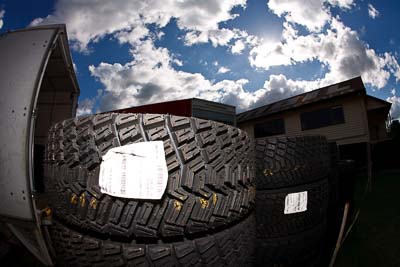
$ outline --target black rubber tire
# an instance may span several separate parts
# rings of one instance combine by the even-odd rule
[[[63,266],[164,266],[253,266],[255,254],[255,225],[254,215],[249,217],[235,225],[222,231],[194,239],[183,239],[175,242],[167,243],[160,241],[152,244],[135,242],[125,243],[108,239],[95,238],[78,232],[66,227],[61,223],[55,221],[51,229],[52,240],[57,256],[58,265]]]
[[[256,184],[258,190],[269,189],[274,189],[304,184],[321,179],[329,174],[330,166],[330,157],[328,149],[328,144],[326,138],[322,136],[299,136],[297,137],[277,137],[258,139],[256,141],[256,149],[257,167]]]
[[[246,133],[234,127],[211,121],[192,118],[152,114],[121,114],[109,113],[66,120],[56,124],[50,130],[46,152],[45,181],[50,199],[50,204],[56,215],[73,225],[99,233],[128,237],[142,237],[157,238],[171,236],[183,236],[201,232],[206,232],[215,228],[227,225],[246,216],[254,205],[255,189],[253,182],[255,174],[253,151],[250,140]],[[101,193],[98,183],[99,168],[102,156],[111,148],[132,143],[157,140],[163,140],[168,171],[168,183],[167,188],[161,200],[139,200],[114,197]]]
[[[322,252],[324,249],[324,239],[326,235],[326,219],[315,227],[301,233],[284,237],[265,239],[257,239],[256,263],[255,266],[270,267],[315,267],[320,266]]]
[[[321,223],[326,218],[329,198],[329,188],[328,179],[325,179],[305,185],[273,190],[258,190],[256,194],[256,210],[257,232],[258,238],[263,239],[288,236],[289,235],[297,234],[312,228]],[[307,211],[289,214],[284,214],[286,196],[291,193],[304,192],[302,191],[307,191]]]

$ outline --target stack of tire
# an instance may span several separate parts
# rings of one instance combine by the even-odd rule
[[[53,212],[52,241],[58,264],[69,266],[249,266],[253,263],[255,247],[255,218],[251,213],[254,207],[255,191],[254,181],[255,173],[254,151],[247,134],[236,128],[212,121],[167,115],[147,114],[121,114],[109,113],[70,119],[57,123],[50,129],[45,158],[45,185]],[[166,190],[160,200],[135,199],[116,197],[103,193],[99,186],[99,171],[102,159],[109,149],[134,143],[149,141],[163,141],[168,173],[168,181]]]
[[[326,234],[329,193],[330,158],[327,140],[321,136],[300,136],[298,137],[281,137],[260,139],[256,140],[257,171],[256,180],[257,189],[256,200],[257,242],[256,265],[261,266],[286,267],[291,266],[320,266],[324,248],[324,239]]]

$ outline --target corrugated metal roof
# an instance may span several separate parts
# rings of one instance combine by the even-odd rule
[[[352,93],[358,92],[362,92],[366,95],[366,91],[363,83],[361,77],[357,77],[352,79],[318,89],[305,93],[282,100],[266,105],[260,107],[255,109],[244,112],[237,115],[237,123],[242,122],[264,116],[299,107],[308,104]]]

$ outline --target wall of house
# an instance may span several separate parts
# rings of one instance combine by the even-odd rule
[[[371,110],[373,111],[368,111],[368,118],[371,141],[375,141],[388,139],[388,135],[386,129],[386,112],[381,110]]]
[[[285,122],[286,136],[303,135],[325,135],[329,141],[335,141],[340,145],[352,143],[366,142],[368,139],[368,125],[364,100],[364,96],[360,95],[356,96],[351,96],[334,99],[324,102],[320,102],[304,107],[256,119],[242,123],[238,123],[239,127],[249,133],[252,138],[254,138],[254,125],[260,123],[274,119],[280,118],[284,118]],[[345,123],[314,129],[301,131],[301,127],[300,114],[304,112],[311,111],[322,108],[332,107],[342,105],[345,119]]]

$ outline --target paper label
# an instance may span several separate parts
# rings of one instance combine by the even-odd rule
[[[307,191],[302,191],[304,192],[291,193],[286,196],[285,201],[285,205],[284,214],[290,214],[294,213],[303,212],[307,210]]]
[[[168,177],[168,172],[165,157],[164,147],[162,141],[154,141],[150,142],[140,142],[110,149],[103,157],[100,167],[99,184],[102,192],[117,197],[143,199],[161,199],[167,185]]]

